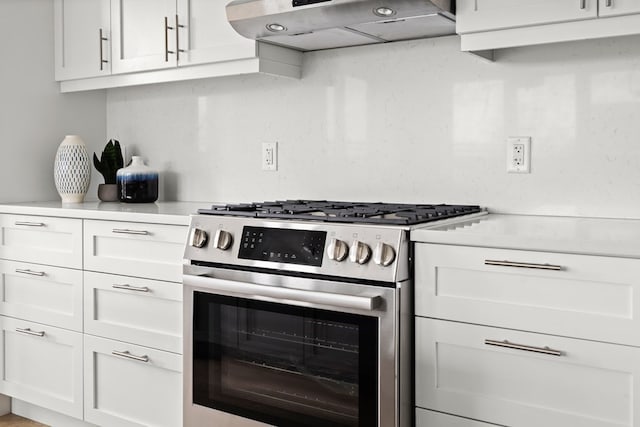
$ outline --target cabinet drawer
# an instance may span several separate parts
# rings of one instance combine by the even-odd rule
[[[640,346],[640,272],[640,260],[631,259],[457,246],[417,244],[415,271],[416,315],[498,326],[517,329]],[[549,268],[555,266],[558,270],[489,265],[493,261],[506,261],[524,264],[536,264]]]
[[[78,270],[0,260],[0,314],[82,332],[82,272]]]
[[[84,225],[85,270],[111,273],[178,282],[181,282],[184,245],[186,241],[187,227],[171,225],[87,220]]]
[[[91,334],[156,348],[182,354],[182,286],[178,283],[158,281],[106,274],[85,272],[84,277],[85,288],[84,297],[85,332]]]
[[[640,426],[640,357],[640,348],[580,340],[430,319],[416,318],[416,406],[506,426],[530,427],[551,426],[594,427],[636,427]],[[486,340],[505,341],[534,350],[558,350],[560,355],[552,355],[485,344]]]
[[[27,262],[42,263],[56,266],[82,269],[82,220],[77,219],[16,215],[0,215],[0,230],[1,234],[0,249],[0,258]]]
[[[2,328],[2,346],[3,350],[0,354],[0,369],[2,376],[0,380],[0,393],[77,418],[83,418],[82,351],[82,334],[40,324],[0,316],[0,324]]]
[[[416,427],[495,427],[495,425],[469,419],[427,410],[420,408],[416,408]]]
[[[84,344],[85,360],[84,368],[85,390],[85,420],[102,426],[139,427],[173,427],[182,425],[182,357],[175,354],[86,335]]]

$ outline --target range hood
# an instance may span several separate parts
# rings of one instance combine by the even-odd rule
[[[226,6],[227,17],[233,28],[240,34],[248,38],[288,47],[303,51],[309,51],[342,47],[455,34],[455,0],[257,0],[234,0]]]

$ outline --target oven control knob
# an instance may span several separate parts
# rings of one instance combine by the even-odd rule
[[[386,267],[393,263],[396,256],[394,248],[391,246],[382,242],[378,242],[374,251],[373,258],[374,263],[381,266]]]
[[[201,248],[205,246],[208,240],[208,236],[207,232],[201,229],[197,228],[193,228],[190,233],[189,238],[189,243],[191,247]]]
[[[350,261],[355,263],[362,264],[366,264],[369,260],[371,256],[371,248],[366,244],[355,239],[351,246],[350,253]]]
[[[226,250],[230,248],[233,242],[232,234],[228,232],[221,229],[218,229],[214,235],[213,244],[214,247],[221,250]]]
[[[335,238],[332,238],[327,248],[327,254],[329,259],[337,262],[341,262],[347,258],[349,251],[348,245],[345,242]]]

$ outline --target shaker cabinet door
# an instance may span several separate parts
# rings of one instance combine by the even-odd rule
[[[85,335],[84,352],[85,420],[101,426],[138,427],[174,427],[182,425],[182,357],[174,354],[112,340]]]
[[[110,0],[54,0],[55,77],[58,81],[109,75],[111,71],[110,57],[111,49]]]
[[[179,65],[191,65],[209,63],[256,57],[256,42],[239,35],[231,26],[227,20],[225,7],[227,2],[221,1],[199,0],[178,0],[178,15],[181,27],[179,29]]]
[[[83,411],[82,356],[83,334],[41,324],[0,316],[0,325],[2,332],[0,344],[3,350],[0,354],[0,393],[76,418],[82,418]]]
[[[111,17],[113,44],[113,59],[112,70],[114,74],[176,67],[176,5],[175,0],[111,0]]]

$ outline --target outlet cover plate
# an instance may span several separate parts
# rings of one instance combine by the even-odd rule
[[[269,171],[277,171],[278,165],[278,142],[267,142],[262,144],[262,170]]]
[[[530,173],[531,161],[531,137],[507,137],[507,155],[506,164],[508,173]]]

